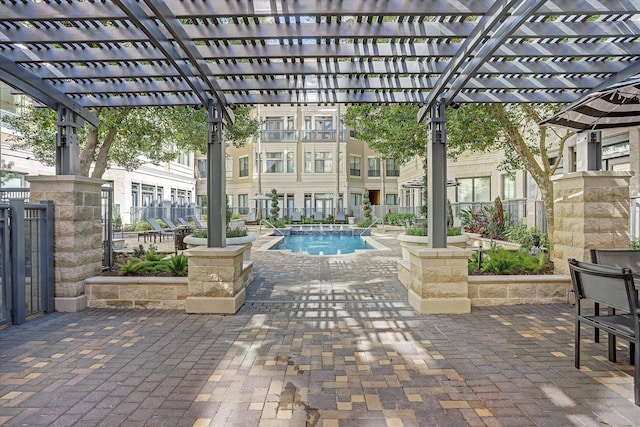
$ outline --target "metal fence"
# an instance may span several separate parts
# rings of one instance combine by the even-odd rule
[[[103,185],[101,191],[101,218],[103,233],[103,268],[108,269],[113,268],[113,234],[114,230],[113,223],[113,187],[107,185]]]
[[[41,313],[48,313],[54,310],[54,274],[53,253],[54,249],[53,238],[54,234],[53,201],[44,201],[38,204],[30,204],[21,199],[13,199],[6,203],[0,203],[0,325],[24,323],[28,318]]]

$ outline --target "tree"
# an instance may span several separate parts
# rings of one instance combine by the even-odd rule
[[[277,220],[278,220],[278,215],[280,210],[279,206],[277,190],[272,188],[271,193],[271,200],[270,217],[269,219],[271,223],[275,225]]]
[[[560,163],[565,142],[573,133],[566,131],[560,131],[550,127],[541,127],[536,124],[557,110],[559,106],[551,105],[505,105],[497,104],[462,104],[459,109],[447,108],[447,123],[448,157],[454,158],[465,152],[486,152],[503,149],[506,157],[498,167],[509,174],[519,169],[525,169],[538,185],[547,216],[548,234],[552,239],[554,229],[553,186],[551,179]],[[350,106],[345,116],[345,123],[358,132],[358,137],[384,156],[391,158],[401,159],[416,155],[425,156],[427,136],[426,122],[417,125],[417,107],[409,105],[396,105],[392,106]],[[552,166],[549,161],[548,151],[554,141],[558,147],[558,157]],[[428,162],[425,157],[425,178]],[[425,201],[427,188],[425,179]],[[548,138],[553,135],[554,139]]]
[[[365,189],[362,196],[362,206],[363,222],[365,227],[371,225],[372,221],[372,210],[370,201],[369,196],[369,191]]]
[[[11,168],[12,168],[14,163],[12,162],[5,162],[4,160],[0,160],[0,185],[3,185],[9,180],[15,176],[15,173],[11,172]]]
[[[560,107],[556,105],[533,105],[529,104],[505,105],[497,104],[466,104],[457,109],[448,109],[447,133],[450,145],[450,155],[455,156],[463,152],[484,152],[504,149],[505,159],[498,168],[510,174],[519,169],[525,169],[537,184],[544,205],[547,221],[549,240],[552,245],[554,226],[553,182],[550,180],[560,164],[566,141],[572,136],[573,132],[537,125],[546,117],[552,115]],[[548,152],[552,145],[556,145],[558,156],[554,164],[550,164]]]
[[[186,107],[158,108],[98,108],[90,110],[100,119],[99,127],[95,128],[86,124],[79,129],[80,147],[80,175],[100,178],[112,163],[129,170],[136,169],[146,162],[158,164],[173,160],[180,151],[190,151],[205,152],[207,137],[207,114],[205,110]],[[14,145],[28,148],[33,151],[35,159],[49,165],[55,165],[56,111],[28,106],[18,116],[6,118],[17,132],[11,137]],[[251,118],[251,110],[248,106],[235,109],[236,123],[232,126],[225,127],[224,139],[237,146],[242,145],[247,138],[257,133],[260,124],[258,120]]]

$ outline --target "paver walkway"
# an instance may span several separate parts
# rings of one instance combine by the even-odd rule
[[[571,305],[548,305],[477,308],[465,315],[419,315],[407,304],[406,292],[396,279],[395,261],[401,254],[391,232],[376,238],[391,250],[339,257],[306,257],[254,250],[256,278],[248,290],[248,301],[236,316],[188,315],[178,311],[88,310],[77,313],[55,313],[0,331],[0,425],[17,426],[485,426],[640,426],[640,408],[633,405],[631,366],[607,362],[605,344],[584,344],[582,370],[573,368],[573,321]],[[619,360],[628,361],[628,351],[620,350]]]

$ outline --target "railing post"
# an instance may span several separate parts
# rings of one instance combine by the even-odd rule
[[[25,243],[24,239],[25,233],[24,219],[25,215],[25,204],[23,199],[12,199],[9,201],[10,207],[11,239],[12,268],[11,270],[12,298],[11,302],[12,308],[12,323],[16,325],[24,323],[26,319],[26,312],[25,303],[26,299],[25,260]]]
[[[54,205],[53,201],[44,200],[39,202],[45,207],[40,224],[41,224],[40,233],[41,242],[40,245],[42,249],[40,252],[41,260],[41,277],[43,289],[43,305],[45,313],[52,313],[55,309],[54,261]]]
[[[0,312],[0,325],[5,323],[11,321],[11,315],[10,310],[12,298],[11,275],[12,268],[11,264],[10,247],[10,235],[9,220],[10,208],[4,208],[0,210],[0,265],[0,280],[2,280],[0,288],[0,296],[5,303],[2,306],[2,312]]]

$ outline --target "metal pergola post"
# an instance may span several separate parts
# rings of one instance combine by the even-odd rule
[[[207,186],[208,212],[207,222],[208,228],[208,247],[223,248],[226,244],[226,205],[225,182],[225,155],[224,144],[222,140],[222,113],[218,106],[214,101],[210,101],[208,108],[208,129],[207,160],[208,175]]]
[[[58,118],[56,125],[58,129],[56,137],[56,175],[78,175],[80,171],[80,166],[79,162],[80,156],[79,140],[77,130],[80,126],[78,115],[64,105],[59,105],[57,110]]]
[[[429,163],[427,183],[431,186],[428,195],[428,201],[429,211],[428,215],[429,247],[434,248],[446,248],[447,233],[446,210],[446,185],[447,143],[445,127],[446,123],[445,110],[446,104],[443,99],[431,106],[429,124],[430,129],[427,158]]]

